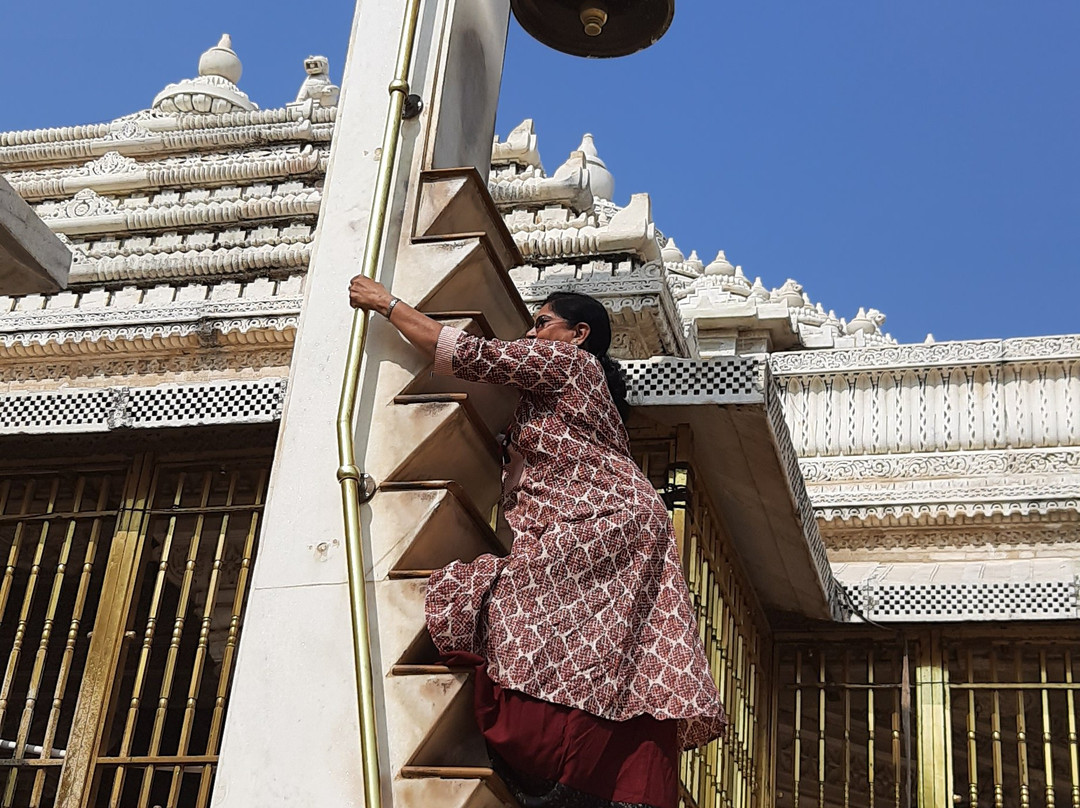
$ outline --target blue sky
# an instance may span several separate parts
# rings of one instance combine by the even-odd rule
[[[1080,3],[1070,0],[815,0],[679,0],[671,31],[652,49],[618,61],[587,61],[548,51],[512,26],[497,129],[503,134],[525,117],[535,118],[545,167],[552,172],[589,130],[616,179],[616,202],[649,191],[657,226],[708,262],[719,248],[770,288],[793,276],[815,300],[849,318],[859,306],[874,306],[888,314],[886,329],[903,342],[920,342],[929,331],[939,340],[1080,332],[1080,102]],[[194,74],[198,55],[227,30],[245,66],[240,85],[263,108],[290,102],[303,77],[301,60],[311,52],[328,55],[335,80],[341,77],[352,10],[350,2],[283,3],[189,0],[180,6],[116,0],[6,4],[2,21],[0,130],[97,122],[146,108],[163,85]]]

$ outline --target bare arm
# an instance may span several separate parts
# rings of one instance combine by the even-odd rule
[[[426,356],[433,359],[442,325],[436,321],[399,300],[389,313],[389,321],[407,339]],[[362,275],[358,275],[350,282],[350,306],[368,311],[374,311],[386,317],[393,298],[384,286]]]

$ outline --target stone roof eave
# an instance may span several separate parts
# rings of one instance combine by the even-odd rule
[[[0,176],[0,294],[15,295],[60,291],[66,285],[72,260],[71,252],[36,215],[33,210],[4,179]]]

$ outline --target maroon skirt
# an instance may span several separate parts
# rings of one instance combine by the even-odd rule
[[[575,708],[549,703],[500,686],[487,676],[485,660],[475,655],[457,652],[447,656],[447,663],[457,666],[475,666],[475,716],[492,758],[493,766],[523,808],[674,808],[678,805],[678,722],[641,715],[622,722],[604,719]]]

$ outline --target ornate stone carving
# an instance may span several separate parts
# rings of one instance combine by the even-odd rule
[[[956,478],[1007,475],[1014,478],[1030,475],[1080,473],[1080,449],[1065,449],[968,452],[953,454],[933,454],[825,459],[812,458],[800,460],[800,467],[807,482],[811,484],[843,481],[892,480],[903,482],[914,479]]]
[[[138,169],[138,162],[132,158],[126,157],[115,151],[110,151],[99,158],[86,164],[79,172],[88,175],[106,175],[128,173]]]
[[[231,45],[231,37],[224,33],[218,45],[203,53],[199,61],[199,75],[195,78],[168,85],[154,99],[152,108],[168,113],[208,113],[221,114],[236,110],[250,110],[258,108],[236,85],[242,73],[242,65]]]
[[[1080,398],[1080,359],[1066,357],[1041,360],[1003,361],[1000,343],[979,343],[966,346],[953,342],[954,355],[978,356],[980,360],[954,366],[934,365],[792,373],[781,377],[790,427],[803,456],[882,454],[1057,446],[1080,445],[1080,419],[1074,403]],[[770,356],[770,367],[790,367],[784,354]],[[891,348],[865,352],[896,354]]]
[[[71,219],[83,219],[93,217],[112,216],[117,213],[117,206],[112,200],[100,195],[92,189],[85,189],[75,194],[73,198],[59,208],[58,212],[50,220]]]
[[[816,505],[814,509],[818,519],[828,522],[901,524],[910,525],[962,518],[992,518],[1045,516],[1063,513],[1072,514],[1080,510],[1080,498],[1066,497],[1050,497],[1043,499],[1014,498],[996,501],[896,503],[885,503],[870,505]]]
[[[328,60],[325,56],[316,55],[307,57],[304,61],[304,68],[307,75],[299,90],[293,104],[301,104],[309,100],[320,105],[328,107],[336,106],[339,98],[340,88],[332,83],[329,76],[329,65]]]
[[[537,148],[537,140],[533,119],[526,119],[512,130],[504,141],[500,141],[497,134],[494,141],[491,161],[493,165],[500,165],[513,164],[524,166],[530,166],[543,170]]]
[[[226,225],[258,220],[317,215],[321,202],[321,190],[311,188],[272,196],[256,196],[235,200],[222,199],[168,204],[153,204],[140,207],[126,207],[123,200],[114,201],[101,196],[91,189],[78,192],[73,199],[61,206],[45,203],[37,210],[56,232],[70,234],[125,232]]]
[[[554,215],[558,211],[551,211],[547,218],[542,213],[533,221],[533,229],[525,229],[522,217],[511,217],[510,224],[514,239],[526,260],[536,263],[564,260],[573,257],[598,256],[613,254],[635,254],[644,261],[656,260],[661,256],[651,215],[651,203],[647,194],[634,194],[629,205],[618,212],[605,227],[601,227],[584,215],[572,220]]]
[[[87,358],[82,356],[52,358],[46,361],[0,362],[0,383],[8,385],[10,391],[23,390],[58,389],[62,379],[64,384],[116,384],[130,383],[155,384],[182,379],[188,381],[199,379],[242,378],[255,377],[260,370],[287,369],[291,356],[291,346],[268,345],[257,348],[229,348],[212,352],[187,351],[173,354],[144,356],[133,354]]]
[[[124,132],[108,133],[101,137],[73,140],[0,146],[0,169],[9,170],[17,167],[91,160],[113,150],[128,156],[217,150],[289,142],[329,142],[332,135],[332,123],[314,124],[315,117],[277,123],[196,128],[185,127],[181,117],[173,129],[152,132],[136,137],[128,137]],[[229,116],[220,116],[219,122],[226,122]]]
[[[316,174],[318,179],[325,171],[329,150],[324,146],[307,144],[215,154],[195,154],[140,162],[113,152],[81,166],[11,172],[7,177],[13,186],[26,201],[58,198],[91,187],[98,192],[127,191],[145,187],[175,189],[202,188],[262,180],[284,180],[290,177]]]
[[[489,184],[489,189],[496,204],[500,209],[511,209],[517,206],[528,206],[557,204],[564,205],[577,212],[586,211],[592,207],[593,197],[590,185],[590,175],[583,152],[577,151],[548,179],[541,170],[530,166],[519,174],[498,175]]]
[[[1080,546],[1080,524],[1077,520],[1045,521],[1029,517],[1023,520],[1015,520],[1003,524],[990,522],[952,526],[929,524],[921,528],[905,527],[868,527],[838,528],[827,522],[821,525],[822,536],[830,552],[865,553],[879,559],[888,550],[906,551],[914,549],[939,551],[950,550],[966,552],[993,548],[997,553],[1063,545]]]

